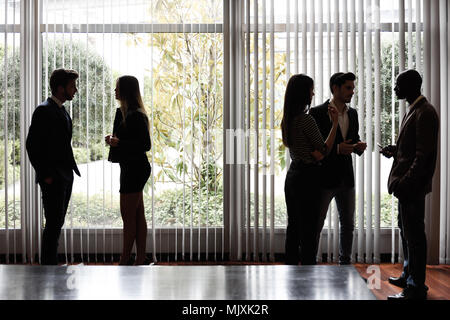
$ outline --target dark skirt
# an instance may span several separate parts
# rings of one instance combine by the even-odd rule
[[[120,162],[121,173],[120,174],[120,193],[131,193],[142,192],[151,172],[151,167],[147,159],[135,161]]]

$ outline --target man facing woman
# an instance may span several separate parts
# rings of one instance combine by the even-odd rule
[[[300,262],[304,265],[316,264],[316,256],[317,248],[316,239],[319,220],[319,195],[320,187],[319,182],[320,162],[330,151],[334,142],[338,125],[338,113],[335,107],[329,105],[328,110],[332,126],[325,142],[315,121],[307,112],[309,108],[314,94],[314,80],[303,74],[291,76],[286,88],[282,123],[281,123],[283,143],[288,148],[292,161],[286,176],[285,185],[285,197],[288,216],[288,224],[286,233],[285,252],[285,264],[296,265]]]
[[[115,97],[121,105],[116,111],[113,128],[113,135],[107,135],[105,139],[106,143],[111,146],[108,160],[119,163],[121,168],[120,179],[120,209],[123,222],[123,247],[119,265],[132,265],[131,253],[135,240],[136,242],[137,255],[134,265],[141,265],[150,263],[145,255],[146,249],[147,226],[145,216],[143,197],[143,189],[151,173],[151,168],[146,153],[151,147],[151,143],[149,131],[149,123],[141,97],[138,80],[132,76],[122,76],[116,81]]]

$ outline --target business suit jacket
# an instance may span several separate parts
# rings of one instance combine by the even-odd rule
[[[433,106],[428,102],[426,98],[421,98],[404,117],[394,151],[394,160],[388,180],[388,190],[390,194],[394,194],[398,199],[405,199],[424,195],[432,191],[432,179],[435,169],[437,154],[438,133],[439,127],[439,120],[436,112]]]
[[[69,181],[73,179],[72,169],[78,176],[81,176],[75,161],[71,144],[72,134],[72,122],[68,113],[64,110],[60,109],[56,102],[49,98],[38,106],[34,111],[26,142],[26,147],[30,161],[36,172],[36,183],[41,182],[47,177],[60,178]]]
[[[335,140],[331,152],[322,160],[321,179],[321,186],[327,188],[334,188],[339,186],[354,187],[354,175],[351,155],[343,155],[337,153],[337,145],[346,140],[351,139],[351,143],[353,144],[361,141],[359,135],[359,124],[357,111],[353,108],[349,107],[348,111],[349,125],[346,138],[343,137],[339,125],[338,127]],[[327,138],[332,127],[332,122],[329,117],[328,110],[329,100],[321,105],[311,108],[309,113],[315,120],[318,126],[324,141]],[[361,156],[362,152],[357,154]]]

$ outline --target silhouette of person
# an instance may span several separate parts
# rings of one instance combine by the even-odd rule
[[[394,90],[398,99],[406,99],[410,106],[402,121],[396,144],[384,147],[380,152],[387,157],[395,157],[388,180],[388,192],[398,198],[398,222],[401,234],[404,262],[403,271],[400,277],[392,277],[388,279],[390,283],[403,288],[403,292],[387,298],[400,300],[411,299],[426,299],[428,289],[425,285],[427,248],[424,219],[425,211],[425,197],[432,189],[432,178],[435,170],[438,142],[439,120],[435,109],[421,93],[422,78],[416,70],[407,70],[398,75]]]
[[[120,209],[123,222],[123,247],[119,265],[127,265],[132,264],[131,253],[134,242],[136,242],[137,256],[134,265],[150,264],[146,257],[146,248],[147,226],[143,198],[143,189],[151,173],[151,168],[146,153],[151,147],[151,143],[149,131],[149,123],[140,93],[138,80],[132,76],[122,76],[116,82],[115,95],[121,106],[116,111],[113,130],[113,135],[107,135],[105,139],[106,143],[111,146],[109,160],[120,164]]]
[[[39,183],[42,193],[45,221],[41,247],[41,265],[57,265],[58,261],[57,255],[58,241],[65,218],[72,191],[73,179],[73,172],[80,176],[74,157],[71,145],[72,133],[72,120],[62,104],[67,101],[71,101],[77,91],[76,81],[79,75],[75,70],[57,69],[52,72],[50,79],[51,96],[37,107],[33,113],[32,119],[26,141],[26,148],[31,163],[36,173],[36,183]]]
[[[328,110],[333,123],[328,138],[324,141],[314,119],[307,112],[314,94],[314,80],[302,73],[291,77],[287,85],[284,102],[283,117],[281,124],[283,143],[288,149],[292,161],[286,176],[285,185],[285,196],[288,218],[288,224],[286,232],[285,253],[285,264],[297,265],[300,261],[302,265],[316,264],[316,236],[319,214],[318,210],[319,178],[320,162],[330,151],[335,138],[338,121],[337,110],[331,106]]]
[[[339,113],[338,127],[335,140],[328,157],[323,160],[321,171],[320,209],[319,228],[317,234],[317,246],[330,203],[334,197],[336,201],[340,223],[339,264],[343,265],[351,263],[351,259],[354,225],[355,203],[355,181],[351,153],[361,155],[366,148],[366,143],[360,141],[358,117],[357,110],[348,106],[353,96],[355,87],[354,82],[356,78],[352,72],[344,73],[334,73],[330,79],[330,88],[333,98],[316,107],[310,109],[310,115],[315,119],[323,137],[327,136],[332,124],[328,112],[328,104],[336,107]]]

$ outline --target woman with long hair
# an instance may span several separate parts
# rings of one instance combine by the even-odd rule
[[[122,76],[116,81],[115,96],[121,106],[116,111],[113,129],[113,134],[105,137],[105,142],[111,146],[109,160],[113,162],[119,162],[121,170],[120,175],[120,209],[123,222],[123,247],[119,265],[132,265],[131,252],[135,241],[137,254],[134,265],[141,265],[150,263],[146,256],[146,248],[147,226],[143,198],[143,189],[151,173],[151,168],[146,153],[151,147],[151,143],[149,131],[149,121],[141,97],[138,80],[132,76]]]
[[[289,153],[292,160],[285,181],[285,197],[288,216],[288,224],[286,233],[285,252],[285,264],[297,265],[299,261],[304,265],[316,264],[316,235],[319,218],[318,205],[320,162],[331,150],[335,137],[338,124],[338,112],[334,107],[329,106],[329,115],[333,125],[327,138],[324,142],[315,120],[307,113],[309,109],[314,93],[314,83],[313,79],[303,74],[292,75],[288,82],[285,94],[283,117],[281,125],[283,144],[289,149]]]

